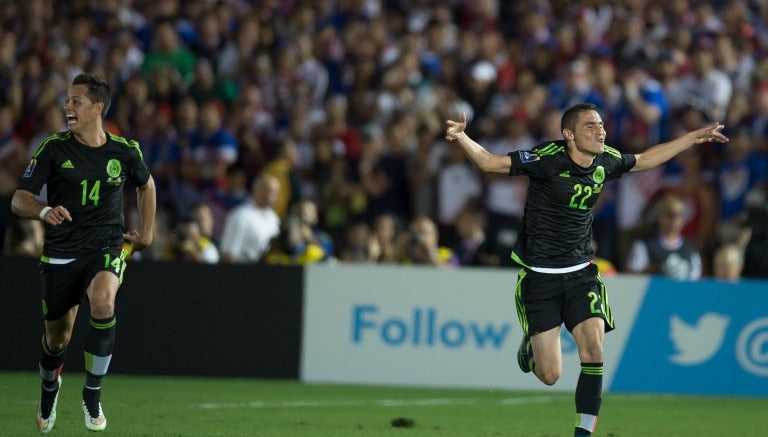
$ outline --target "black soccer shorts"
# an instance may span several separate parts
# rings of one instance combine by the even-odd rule
[[[81,256],[70,262],[63,264],[58,264],[46,257],[41,257],[40,268],[41,274],[42,312],[45,320],[52,321],[61,318],[74,306],[79,305],[87,288],[94,277],[101,271],[110,271],[118,277],[121,283],[127,265],[126,260],[128,251],[120,247],[111,247]]]
[[[516,300],[518,317],[524,333],[531,335],[547,331],[564,323],[569,332],[577,325],[583,321],[593,317],[604,318],[606,333],[614,328],[614,323],[607,297],[605,285],[595,264],[590,264],[584,268],[574,272],[557,274],[542,273],[523,268],[519,271],[516,293]]]

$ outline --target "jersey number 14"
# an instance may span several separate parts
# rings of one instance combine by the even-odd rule
[[[82,194],[81,203],[84,207],[90,199],[94,206],[98,206],[99,199],[100,185],[101,180],[96,180],[93,184],[89,190],[88,185],[88,180],[84,180],[81,182],[82,190]]]

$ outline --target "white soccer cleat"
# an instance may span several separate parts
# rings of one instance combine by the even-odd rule
[[[102,410],[100,401],[96,401],[95,406],[94,404],[90,410],[83,400],[82,407],[84,414],[84,422],[87,429],[91,431],[101,431],[105,429],[107,425],[107,420]]]
[[[62,383],[62,379],[60,375],[58,378],[58,387],[53,396],[52,403],[50,398],[44,400],[42,394],[38,404],[36,419],[38,428],[43,434],[50,432],[54,427],[56,419],[56,414],[57,402]],[[48,413],[47,417],[43,416],[46,411]],[[47,409],[49,405],[51,409]]]

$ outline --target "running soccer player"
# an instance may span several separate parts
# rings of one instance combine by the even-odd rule
[[[56,405],[61,385],[61,373],[80,303],[84,293],[90,304],[90,324],[84,346],[86,372],[82,406],[86,429],[103,430],[107,423],[100,404],[101,382],[108,369],[115,341],[116,321],[114,312],[115,298],[126,268],[126,258],[132,250],[141,250],[151,244],[156,204],[155,184],[137,143],[103,130],[103,118],[110,104],[110,89],[108,84],[98,76],[85,73],[75,77],[68,91],[64,107],[68,130],[48,137],[39,145],[12,198],[12,211],[22,218],[38,218],[45,223],[46,232],[41,262],[42,308],[44,326],[39,367],[42,380],[42,388],[37,410],[37,425],[41,432],[48,433],[55,425]],[[123,205],[123,188],[126,183],[136,187],[141,231],[124,232]],[[47,183],[48,206],[39,203],[35,197]]]
[[[561,131],[564,139],[542,143],[529,150],[500,155],[490,153],[465,133],[466,117],[463,112],[459,121],[446,120],[446,139],[457,143],[474,165],[484,172],[526,176],[530,177],[522,230],[510,256],[521,266],[516,291],[517,314],[524,334],[518,354],[518,364],[523,372],[533,372],[544,384],[553,385],[563,373],[560,339],[561,324],[565,324],[577,343],[581,369],[575,393],[576,413],[575,436],[589,436],[594,431],[601,402],[604,334],[615,327],[603,282],[593,262],[594,252],[591,245],[592,210],[605,183],[626,173],[647,170],[658,166],[697,143],[729,141],[719,130],[724,126],[713,124],[688,133],[668,142],[651,147],[639,154],[624,154],[604,144],[606,133],[603,122],[595,106],[590,104],[578,104],[566,109],[561,120]]]

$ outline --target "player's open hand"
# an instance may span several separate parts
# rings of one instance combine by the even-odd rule
[[[460,115],[460,121],[446,120],[446,132],[445,137],[447,141],[452,141],[458,138],[460,134],[464,132],[466,125],[466,115],[464,111]]]
[[[724,135],[719,131],[725,126],[719,123],[715,123],[710,125],[703,128],[697,130],[693,132],[694,138],[694,142],[697,144],[718,142],[716,143],[723,143],[729,141],[729,138]]]

